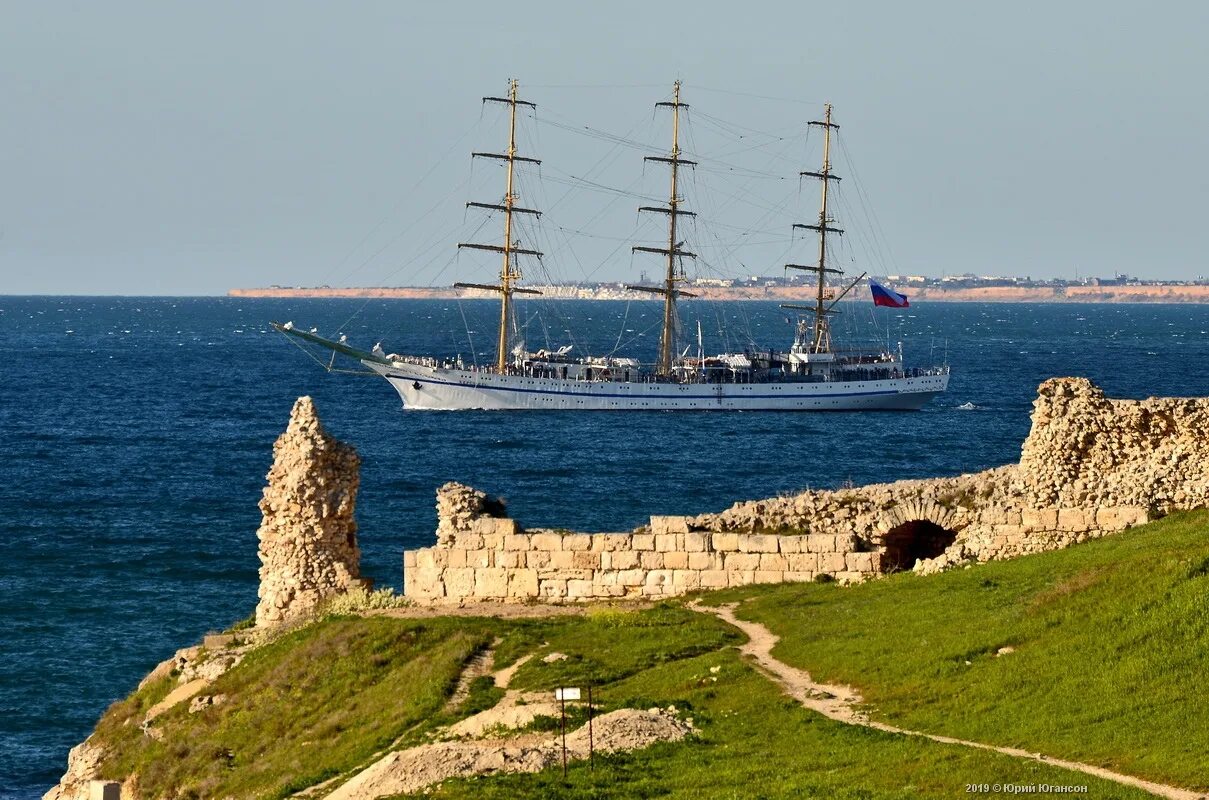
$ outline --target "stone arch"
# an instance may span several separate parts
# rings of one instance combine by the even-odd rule
[[[956,532],[942,527],[929,520],[912,520],[894,527],[882,535],[881,572],[887,573],[911,570],[919,560],[934,558],[942,554],[956,540]]]
[[[880,527],[881,572],[885,573],[911,570],[919,560],[934,558],[940,555],[955,542],[960,524],[954,511],[931,500],[917,499],[894,506],[889,510]]]

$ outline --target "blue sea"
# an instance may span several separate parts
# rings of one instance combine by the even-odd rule
[[[84,738],[106,706],[130,692],[147,670],[177,649],[250,614],[256,602],[258,501],[273,445],[297,396],[312,394],[327,429],[358,448],[364,461],[358,511],[364,572],[383,585],[400,586],[401,551],[433,541],[435,488],[454,478],[504,497],[521,524],[599,531],[632,529],[651,514],[697,513],[780,492],[977,470],[1017,460],[1037,383],[1056,374],[1090,376],[1112,396],[1209,395],[1209,306],[1139,305],[930,304],[879,314],[879,340],[902,343],[912,365],[948,360],[953,370],[950,393],[920,412],[803,414],[713,413],[404,412],[394,391],[381,379],[329,372],[267,326],[272,319],[344,334],[365,349],[380,339],[388,351],[491,359],[496,305],[488,301],[249,300],[220,298],[0,297],[0,798],[37,798],[59,778],[69,748]],[[621,351],[651,359],[658,340],[656,303],[564,301],[521,311],[530,346],[576,344],[576,352]],[[787,347],[793,331],[776,303],[702,305],[706,350],[741,347],[749,338],[763,346]],[[695,334],[695,319],[686,303],[686,328]]]

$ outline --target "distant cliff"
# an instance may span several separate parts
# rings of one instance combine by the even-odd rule
[[[979,302],[1108,303],[1209,303],[1209,285],[1180,285],[1021,287],[915,288],[908,285],[899,287],[912,301]],[[236,288],[228,291],[228,296],[262,298],[352,298],[423,299],[486,298],[496,296],[488,292],[456,289],[449,287],[372,287],[350,288],[313,287],[269,287],[265,288]],[[772,286],[768,287],[691,287],[703,299],[718,301],[746,300],[809,301],[813,295],[806,287]],[[650,298],[642,293],[609,287],[541,286],[546,299],[636,300]]]

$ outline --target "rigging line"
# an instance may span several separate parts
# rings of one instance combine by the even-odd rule
[[[731,176],[761,180],[781,182],[788,180],[788,176],[772,173],[767,173],[746,168],[723,164],[724,169],[714,168],[703,166],[698,167],[698,172],[722,177]]]
[[[539,237],[542,244],[541,248],[548,256],[538,262],[538,269],[550,282],[555,284],[568,282],[565,274],[559,267],[562,262],[568,260],[566,253],[574,261],[582,274],[583,264],[570,239],[561,226],[542,223],[539,227],[535,225],[535,236]]]
[[[612,357],[616,354],[620,347],[622,337],[625,331],[625,327],[628,322],[628,318],[632,301],[627,299],[617,338],[614,345],[613,349],[608,353],[608,357]]]
[[[376,299],[382,298],[368,298],[336,329],[338,333],[342,333],[345,328],[358,316],[361,314],[368,305]],[[384,278],[384,282],[388,280],[404,268],[402,266],[393,273]]]
[[[326,372],[331,373],[370,376],[378,374],[370,370],[354,370],[337,368],[321,359],[312,352],[293,337],[282,334],[287,340],[291,344],[297,347],[308,357],[322,367]]]
[[[622,241],[611,251],[591,270],[585,274],[585,281],[593,278],[624,246],[626,242]],[[639,228],[641,223],[636,221],[631,233],[632,237],[636,233]],[[631,255],[631,270],[633,265],[633,258]],[[635,241],[636,239],[631,237],[628,241]]]
[[[583,229],[588,227],[612,208],[625,195],[619,194],[616,195],[590,218],[582,224]],[[573,231],[579,234],[592,238],[607,239],[621,241],[629,240],[630,237],[608,237],[601,235],[588,233],[580,229],[569,229],[563,226],[559,225],[555,222],[554,227],[565,232]],[[627,191],[634,186],[641,182],[642,178],[639,176],[626,187]],[[566,247],[570,248],[569,240]]]
[[[584,227],[588,227],[608,211],[623,197],[628,195],[618,194],[607,203],[593,216],[583,223]],[[641,184],[643,180],[643,175],[638,175],[623,191],[630,192],[636,186]]]
[[[554,227],[563,232],[569,234],[590,238],[611,241],[630,241],[629,237],[623,237],[609,236],[589,233],[585,231],[581,230],[563,227],[556,224]]]
[[[452,265],[458,261],[458,252],[456,251],[451,254],[445,263],[433,277],[429,285],[432,287],[436,286],[435,281],[441,278]],[[436,257],[427,262],[430,264],[436,261]]]
[[[779,142],[802,140],[807,136],[807,132],[797,131],[790,131],[776,137],[769,137],[765,140],[749,144],[753,136],[724,130],[715,126],[715,130],[731,145],[724,151],[702,154],[702,159],[720,159],[753,151],[773,147]],[[743,147],[733,147],[739,143],[745,143]],[[705,129],[709,130],[711,126],[707,124]]]
[[[792,133],[800,132],[801,126],[796,125],[781,131],[763,130],[727,120],[705,111],[698,109],[696,115],[703,124],[734,138],[740,139],[757,136],[773,140]]]
[[[774,139],[781,134],[755,128],[722,118],[704,111],[698,110],[696,115],[703,118],[716,127],[726,130],[733,136],[743,136],[736,132],[740,130]],[[791,132],[801,130],[802,125],[795,125],[787,130]]]
[[[629,147],[638,150],[649,152],[655,148],[651,145],[584,125],[565,124],[551,120],[542,119],[540,123],[562,129],[575,134],[585,136],[599,140],[611,142],[617,145]]]
[[[660,146],[642,142],[629,138],[629,132],[625,136],[621,136],[588,126],[571,126],[558,123],[548,122],[548,123],[572,132],[611,142],[619,146],[626,146],[644,152],[664,152]],[[691,146],[682,151],[684,155],[698,158],[704,161],[718,161],[718,159],[700,151],[695,147]],[[755,148],[746,148],[736,152],[745,152],[745,150]],[[737,169],[746,169],[741,167],[731,167]],[[771,137],[775,140],[783,137]],[[733,166],[728,164],[722,164],[726,166]]]
[[[888,266],[881,249],[877,242],[873,239],[871,230],[867,232],[859,225],[855,228],[854,242],[841,240],[841,245],[852,253],[855,259],[856,249],[855,245],[859,244],[863,251],[865,257],[869,263],[876,264],[879,269],[883,270]],[[856,219],[855,209],[843,194],[838,194],[838,206],[843,212],[852,212],[845,215],[852,219]]]
[[[690,88],[710,92],[780,102],[795,103],[805,105],[819,105],[823,101],[813,101],[794,98],[789,98],[749,93],[703,86],[698,84],[684,84],[684,88]]]
[[[802,133],[795,136],[789,136],[779,137],[775,140],[770,141],[757,144],[748,147],[730,151],[723,153],[721,157],[729,157],[772,146],[781,141],[795,141],[800,139],[804,140],[806,134]],[[787,158],[783,159],[788,163],[793,163]]]
[[[282,334],[290,344],[294,345],[315,362],[325,369],[325,371],[329,371],[327,363],[323,361],[293,337]]]
[[[357,243],[332,269],[333,274],[343,266],[362,245],[379,230],[386,221],[395,215],[415,190],[420,187],[468,136],[480,127],[481,118],[480,122],[473,125],[464,132],[445,152],[442,156],[437,159],[415,184],[410,187],[405,194]],[[353,273],[344,276],[341,280],[345,280],[358,270],[354,270]]]
[[[744,234],[757,233],[773,236],[780,234],[788,236],[785,232],[784,226],[779,226],[775,229],[757,227],[757,224],[748,225],[739,225],[722,222],[711,217],[699,215],[698,219],[706,223],[709,227],[722,228],[738,231]]]
[[[703,131],[713,136],[730,148],[740,144],[746,147],[763,144],[771,144],[785,137],[801,135],[800,127],[795,127],[773,131],[763,131],[741,126],[737,127],[701,110],[696,110],[693,121],[702,127]]]
[[[621,344],[617,349],[627,348],[652,331],[662,328],[662,320],[658,320],[646,328],[637,332],[631,337]]]
[[[461,251],[455,249],[444,265],[430,280],[429,286],[433,286],[435,281],[439,278],[456,262]],[[407,267],[417,262],[420,259],[416,258],[400,266],[385,278],[390,279]],[[487,225],[490,219],[486,217],[470,234],[469,238],[473,238]],[[425,262],[421,269],[425,268],[437,261],[439,256],[435,256]],[[428,250],[434,250],[441,242],[437,242],[425,249]]]
[[[632,88],[665,88],[666,84],[661,83],[659,84],[538,84],[526,83],[527,88],[539,89],[609,89]]]
[[[385,276],[383,280],[388,280],[394,277],[404,270],[415,265],[428,253],[434,251],[446,241],[447,237],[444,231],[437,231],[428,241],[419,248],[413,257],[405,261]],[[490,221],[490,217],[486,216],[470,234],[471,239],[477,235]],[[423,266],[426,267],[438,259],[434,257],[426,261]],[[452,228],[455,229],[460,227],[465,223],[459,223]],[[454,256],[456,257],[456,250]]]
[[[533,140],[531,152],[538,154],[544,152],[541,140],[541,131],[540,126],[544,119],[538,115],[538,111],[535,105],[532,110],[532,118],[535,124],[532,127],[531,135]],[[538,170],[540,175],[540,164]]]
[[[783,213],[789,201],[789,196],[781,201],[779,205],[766,207],[765,213],[758,218],[748,230],[748,233],[758,230],[761,226],[765,225],[774,214]],[[721,258],[727,258],[742,242],[744,234],[735,238],[731,246],[731,250],[720,255]],[[717,236],[711,232],[711,235]]]
[[[584,175],[584,179],[588,179],[608,164],[613,164],[621,154],[621,144],[615,141],[612,146],[590,167]],[[630,128],[624,136],[629,137],[642,126],[649,123],[644,117],[640,117]],[[549,206],[550,210],[559,205],[570,195],[574,187],[567,189],[559,199]]]
[[[851,172],[856,186],[858,197],[865,209],[866,214],[872,221],[876,229],[876,233],[884,239],[884,231],[875,210],[870,201],[866,207],[866,199],[862,181],[856,167],[855,161],[848,151],[844,137],[837,137],[841,150]],[[894,264],[896,270],[900,269],[893,255],[893,251],[886,240],[886,249],[890,254],[889,262]]]
[[[652,202],[662,202],[659,198],[627,191],[611,187],[568,174],[570,179],[551,178],[547,176],[546,180],[573,186],[574,187],[619,194],[641,200]]]
[[[343,276],[340,281],[346,281],[377,258],[383,252],[404,236],[411,232],[414,228],[426,219],[438,208],[454,195],[461,192],[469,182],[467,178],[448,192],[423,214],[388,240],[384,245],[365,259],[355,268]],[[428,245],[421,245],[422,249],[426,249]]]
[[[697,167],[697,171],[717,172],[721,174],[728,172],[741,172],[779,179],[785,179],[784,173],[767,171],[732,163],[716,158],[711,158],[698,155],[699,162]],[[726,170],[718,170],[719,166]]]
[[[614,195],[614,197],[606,203],[605,208],[610,208],[620,197],[629,197],[637,199],[647,199],[634,192],[634,188],[641,182],[641,175],[623,189],[617,190],[602,190],[586,185],[581,179],[569,180],[560,180],[556,181],[568,186],[566,190],[550,207],[551,212],[562,207],[567,198],[578,189]],[[585,180],[590,180],[589,175],[593,175],[597,170],[599,163],[583,176]],[[611,167],[620,155],[620,151],[616,151],[608,163]]]
[[[549,119],[543,118],[543,124],[553,125],[577,134],[603,139],[616,143],[623,143],[647,149],[654,149],[650,144],[631,138],[634,131],[648,120],[644,113],[626,134],[620,134],[580,122],[550,110],[547,115]]]
[[[726,146],[725,152],[721,143],[715,150],[705,157],[714,158],[723,158],[730,154],[740,154],[756,150],[772,148],[785,141],[801,141],[809,134],[803,131],[788,131],[777,136],[765,138],[761,140],[752,135],[715,129],[715,133]],[[710,133],[710,126],[706,125],[706,131]]]
[[[768,206],[752,200],[748,189],[755,180],[749,177],[745,183],[741,185],[737,185],[737,193],[730,195],[723,194],[731,198],[732,202],[725,205],[721,208],[726,208],[734,202],[744,202],[756,207],[765,209],[767,211],[780,211],[786,201],[782,201],[781,206],[774,209]],[[720,178],[725,183],[736,185],[734,181],[730,180],[729,176],[721,175]],[[785,149],[789,149],[788,144]]]
[[[852,244],[854,255],[856,245],[860,246],[864,255],[869,263],[876,266],[875,274],[888,274],[891,268],[881,244],[878,240],[874,229],[872,220],[866,212],[864,216],[865,228],[857,226],[857,234]],[[840,208],[848,210],[851,219],[857,219],[856,210],[844,194],[839,194]]]
[[[471,330],[467,321],[463,304],[460,297],[456,300],[462,319],[476,372],[479,366],[478,361],[478,355],[475,347],[473,341]]]

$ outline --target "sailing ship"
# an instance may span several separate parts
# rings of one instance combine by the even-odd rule
[[[503,213],[503,238],[499,244],[464,242],[457,247],[500,253],[501,265],[497,284],[455,283],[455,287],[498,293],[500,305],[495,363],[489,366],[468,365],[457,359],[366,352],[294,327],[292,323],[272,323],[278,331],[356,359],[393,385],[407,410],[717,410],[784,411],[916,410],[948,388],[948,365],[907,368],[901,349],[838,347],[832,338],[832,319],[838,303],[865,278],[864,273],[836,294],[828,290],[828,276],[841,277],[844,271],[828,264],[828,237],[843,235],[828,209],[829,185],[842,179],[831,170],[830,151],[834,124],[831,105],[825,106],[824,119],[808,123],[823,130],[823,155],[819,171],[801,171],[800,176],[820,181],[821,201],[817,221],[792,225],[817,234],[817,263],[784,265],[788,268],[814,274],[814,303],[808,305],[786,304],[781,307],[801,312],[791,346],[785,350],[751,348],[706,356],[699,344],[696,356],[678,348],[678,300],[696,296],[680,287],[686,279],[683,261],[697,257],[685,248],[678,229],[683,218],[695,216],[680,193],[681,169],[696,164],[683,156],[680,144],[682,102],[680,81],[675,82],[671,100],[655,104],[671,114],[671,148],[667,155],[646,155],[646,160],[668,166],[671,188],[665,205],[641,206],[639,212],[663,215],[667,220],[667,247],[633,246],[633,252],[661,256],[664,263],[663,281],[656,285],[630,285],[626,288],[662,297],[663,315],[657,358],[653,364],[626,357],[572,355],[570,347],[529,352],[516,325],[514,297],[541,293],[523,285],[519,258],[540,258],[542,254],[514,240],[514,215],[540,215],[540,210],[519,206],[513,176],[518,163],[541,164],[538,159],[517,153],[517,109],[537,106],[518,97],[518,81],[512,80],[506,97],[488,97],[483,100],[508,106],[509,136],[506,152],[472,154],[506,162],[506,188],[501,203],[469,202],[467,206]]]

